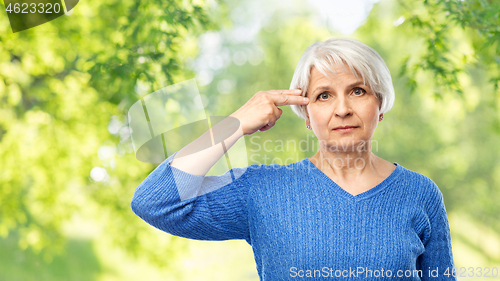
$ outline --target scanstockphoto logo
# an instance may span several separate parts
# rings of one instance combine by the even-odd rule
[[[184,175],[176,169],[172,169],[175,182],[182,200],[192,198],[210,192],[228,184],[241,176],[245,171],[248,165],[248,159],[246,150],[245,139],[241,138],[228,150],[225,146],[223,141],[236,132],[239,128],[239,120],[228,116],[209,116],[205,113],[203,98],[199,93],[195,78],[168,86],[143,97],[132,105],[128,112],[128,121],[132,144],[136,157],[139,161],[149,163],[161,163],[195,140],[198,146],[187,147],[183,154],[175,157],[182,157],[202,152],[206,149],[217,145],[225,155],[211,168],[206,177],[193,176],[193,181],[200,180],[199,184],[194,184],[190,181],[190,186],[182,186],[187,182]],[[212,176],[220,176],[215,182]],[[222,126],[212,127],[222,122]],[[233,168],[239,168],[232,171],[228,171]],[[205,133],[210,130],[210,135]]]
[[[29,29],[53,20],[65,14],[71,14],[72,9],[78,4],[79,0],[4,0],[5,8],[8,15],[13,33]]]

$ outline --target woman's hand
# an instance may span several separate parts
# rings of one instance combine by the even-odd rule
[[[232,114],[229,115],[238,119],[244,135],[250,135],[257,131],[265,131],[274,126],[276,121],[281,117],[282,110],[276,106],[293,105],[303,105],[308,104],[309,100],[301,96],[301,90],[279,90],[259,91],[246,103],[240,108]]]

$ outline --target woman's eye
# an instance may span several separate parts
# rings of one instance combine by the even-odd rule
[[[319,96],[318,94],[318,99],[327,99],[329,96],[327,92],[325,92],[321,93]]]
[[[360,88],[355,88],[354,91],[353,91],[356,96],[359,96],[366,92],[364,89]]]

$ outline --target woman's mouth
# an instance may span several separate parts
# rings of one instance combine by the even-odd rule
[[[334,127],[334,131],[342,133],[345,133],[350,132],[357,128],[360,128],[357,126],[340,126],[335,128]]]

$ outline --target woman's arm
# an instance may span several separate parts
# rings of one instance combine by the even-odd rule
[[[258,92],[244,105],[235,112],[212,128],[200,137],[179,151],[170,165],[193,175],[205,176],[211,168],[238,139],[244,135],[250,135],[257,131],[265,131],[274,126],[276,121],[281,117],[282,110],[276,106],[292,105],[290,104],[303,105],[308,103],[308,99],[300,96],[301,90],[272,90]]]
[[[245,239],[250,243],[247,214],[248,180],[252,178],[252,169],[234,168],[220,176],[198,176],[189,174],[169,165],[175,155],[174,154],[156,168],[136,189],[131,204],[132,211],[149,224],[161,230],[176,236],[200,240],[214,240]]]
[[[186,146],[177,153],[175,155],[170,165],[178,169],[191,174],[201,176],[205,176],[208,172],[223,155],[244,135],[242,125],[237,118],[229,116],[214,126],[194,141]]]
[[[457,280],[454,276],[454,265],[449,225],[446,211],[442,194],[435,183],[431,181],[433,188],[433,193],[429,216],[430,230],[430,234],[424,243],[425,251],[417,260],[417,269],[423,272],[422,280]]]
[[[276,90],[265,92],[258,92],[243,106],[229,117],[219,123],[193,142],[171,156],[156,168],[136,189],[131,204],[132,211],[148,223],[159,229],[174,235],[193,239],[210,240],[245,239],[250,243],[247,208],[248,187],[253,183],[252,170],[257,167],[233,168],[221,176],[205,176],[210,169],[237,140],[244,135],[267,130],[273,126],[283,111],[276,106],[294,104],[304,104],[308,102],[300,96],[300,91],[288,90]]]

